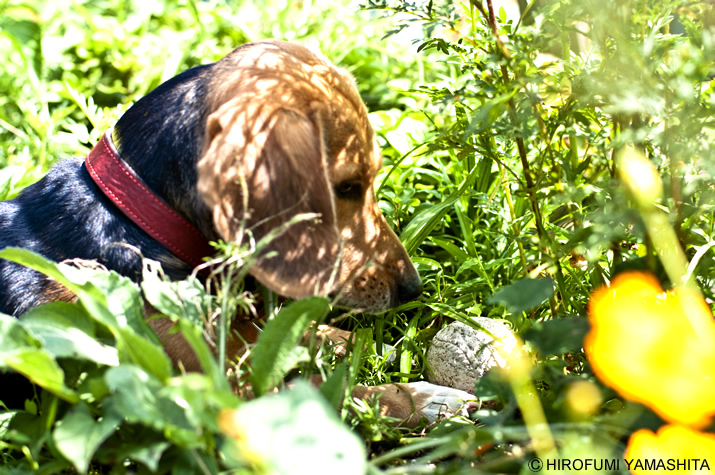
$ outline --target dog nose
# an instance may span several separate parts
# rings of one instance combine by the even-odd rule
[[[398,297],[401,303],[406,303],[413,300],[417,298],[422,294],[423,290],[423,286],[421,280],[418,275],[407,279],[403,279],[398,285]]]

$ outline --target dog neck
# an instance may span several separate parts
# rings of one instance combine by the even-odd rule
[[[201,65],[184,72],[160,85],[140,99],[121,116],[112,129],[112,140],[123,160],[139,175],[152,191],[197,228],[211,241],[219,238],[214,227],[212,209],[208,207],[197,189],[198,176],[196,166],[201,156],[203,149],[207,118],[210,112],[206,105],[206,98],[209,88],[208,82],[211,77],[211,65]]]
[[[111,132],[107,131],[85,159],[85,164],[89,173],[93,180],[107,197],[111,201],[130,219],[140,228],[178,257],[193,267],[200,265],[205,257],[212,256],[215,252],[204,235],[154,193],[120,156],[112,141]]]

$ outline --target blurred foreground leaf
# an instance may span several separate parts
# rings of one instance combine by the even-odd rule
[[[304,332],[310,327],[312,322],[322,320],[330,307],[327,299],[319,297],[311,297],[299,301],[293,302],[282,309],[273,319],[269,320],[260,335],[257,343],[252,352],[252,367],[253,371],[251,381],[255,395],[262,395],[276,385],[287,373],[299,363],[308,360],[308,349],[296,346]]]
[[[536,279],[524,278],[509,285],[502,288],[488,299],[488,303],[493,304],[500,304],[506,306],[511,313],[516,314],[532,309],[540,305],[553,296],[554,292],[554,284],[552,278],[540,278]]]
[[[315,388],[303,381],[297,381],[293,388],[243,404],[239,409],[221,412],[218,425],[231,437],[224,445],[222,451],[236,467],[250,468],[260,473],[312,473],[318,466],[321,473],[338,473],[342,475],[364,474],[366,469],[366,454],[361,440],[340,422],[333,407],[329,405]]]
[[[79,473],[86,473],[93,455],[102,442],[114,432],[124,418],[118,413],[110,412],[106,414],[99,420],[95,420],[86,404],[81,403],[74,406],[61,421],[53,434],[53,439],[58,450],[70,461],[71,461]]]

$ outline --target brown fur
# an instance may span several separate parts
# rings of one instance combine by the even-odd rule
[[[215,227],[224,240],[235,242],[241,238],[243,220],[258,238],[299,213],[318,213],[320,220],[296,224],[269,246],[278,253],[276,258],[260,260],[250,272],[264,284],[279,294],[294,298],[317,294],[340,294],[340,304],[374,313],[384,312],[399,303],[399,287],[407,285],[421,288],[417,274],[403,247],[382,216],[374,196],[373,182],[382,160],[366,111],[349,74],[333,66],[323,57],[299,46],[281,42],[264,42],[225,59],[228,76],[217,75],[209,102],[217,106],[208,119],[205,151],[199,163],[199,190],[213,210]],[[354,200],[335,197],[335,188],[351,185],[362,190]],[[248,201],[248,210],[244,209],[243,199]],[[335,268],[337,279],[331,280]]]
[[[214,226],[222,240],[245,243],[247,233],[257,240],[301,213],[315,214],[318,218],[294,224],[267,246],[276,257],[262,257],[249,272],[269,289],[287,297],[298,298],[319,294],[334,296],[340,305],[379,314],[421,294],[421,281],[405,250],[379,210],[374,194],[374,179],[383,162],[374,133],[352,77],[319,54],[300,46],[277,41],[267,41],[240,48],[217,64],[207,100],[212,111],[208,118],[202,157],[198,164],[198,189],[213,212]],[[379,398],[383,413],[414,427],[423,415],[431,421],[450,411],[465,413],[470,394],[422,383],[354,388],[354,398]],[[230,344],[233,350],[243,351],[243,343],[253,343],[258,336],[250,323],[238,321],[231,330],[241,336]],[[344,354],[349,333],[322,325],[317,332],[328,343],[336,345],[337,354]],[[188,368],[198,367],[176,336],[165,339],[170,352]],[[154,325],[161,335],[168,330]]]
[[[405,250],[381,213],[374,195],[374,181],[382,161],[375,135],[352,78],[321,55],[301,46],[278,41],[266,41],[243,46],[216,63],[191,69],[162,84],[130,108],[116,124],[112,136],[122,157],[158,196],[200,229],[207,238],[236,243],[257,242],[281,230],[262,251],[249,272],[264,286],[285,297],[300,298],[312,295],[328,295],[339,305],[377,314],[420,296],[422,283]],[[141,274],[141,261],[133,250],[161,263],[167,275],[181,279],[192,269],[136,226],[115,207],[109,205],[84,168],[74,161],[65,161],[12,202],[1,203],[6,225],[0,228],[0,239],[5,245],[28,246],[58,261],[72,255],[104,263],[107,268],[138,279]],[[415,422],[423,415],[433,422],[445,407],[454,413],[471,395],[423,382],[376,388],[356,388],[356,398],[381,394],[385,412]],[[0,302],[8,312],[18,315],[46,300],[71,300],[75,297],[59,285],[0,260]],[[171,321],[160,319],[150,321],[175,364],[192,371],[201,369],[193,352],[180,335],[170,333]],[[255,326],[239,316],[233,322],[227,355],[232,359],[258,338]],[[320,328],[321,336],[332,343],[343,344],[350,336],[340,330]],[[123,241],[127,246],[106,245]]]

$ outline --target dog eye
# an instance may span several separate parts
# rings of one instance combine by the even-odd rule
[[[335,193],[338,198],[355,200],[361,198],[363,193],[363,188],[361,184],[357,182],[351,181],[347,181],[340,183],[335,186]]]

